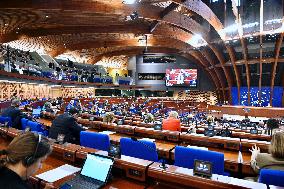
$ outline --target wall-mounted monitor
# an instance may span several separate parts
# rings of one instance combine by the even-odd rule
[[[166,86],[170,86],[177,87],[175,86],[190,87],[197,87],[197,69],[166,69]]]

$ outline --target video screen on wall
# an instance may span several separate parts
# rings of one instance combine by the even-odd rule
[[[193,87],[197,87],[197,69],[166,69],[166,86],[170,86],[177,87],[175,86]]]

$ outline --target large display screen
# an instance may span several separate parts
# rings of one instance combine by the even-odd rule
[[[197,69],[167,69],[166,72],[166,86],[178,86],[193,87],[197,87]]]

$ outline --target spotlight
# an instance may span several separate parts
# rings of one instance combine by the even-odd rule
[[[135,20],[139,18],[138,12],[136,11],[135,11],[131,14],[130,15],[131,20]]]

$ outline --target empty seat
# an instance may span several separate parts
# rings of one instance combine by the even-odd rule
[[[41,124],[36,122],[30,121],[28,121],[27,124],[27,126],[25,126],[30,128],[30,131],[39,133],[45,136],[48,136],[48,132],[45,130]]]
[[[10,127],[12,123],[11,122],[11,118],[9,117],[0,116],[0,123],[3,124],[8,124],[6,125]]]
[[[80,144],[83,146],[93,148],[100,150],[109,151],[110,145],[110,140],[108,135],[106,134],[98,133],[94,132],[82,131],[80,134]]]
[[[259,182],[262,183],[269,185],[281,186],[284,187],[284,171],[268,169],[261,169],[259,178]]]
[[[130,138],[121,138],[120,141],[121,150],[121,154],[124,155],[142,159],[158,162],[158,155],[156,149],[156,145],[154,142],[142,140],[140,141],[135,141]]]
[[[194,160],[200,160],[212,162],[212,173],[217,174],[226,175],[228,174],[224,172],[224,154],[222,153],[210,151],[199,149],[190,148],[181,146],[176,146],[175,151],[175,165],[178,166],[193,169],[194,165]]]

